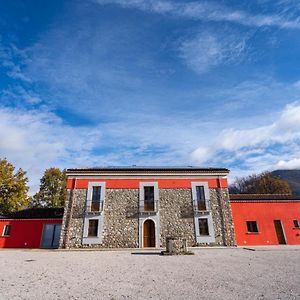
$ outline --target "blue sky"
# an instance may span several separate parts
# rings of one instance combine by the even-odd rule
[[[226,167],[232,169],[231,178],[265,170],[300,168],[300,3],[295,0],[214,1],[126,0],[48,1],[14,1],[1,1],[0,20],[0,156],[27,170],[32,191],[36,190],[44,169],[52,166],[65,167],[116,165],[192,165]]]

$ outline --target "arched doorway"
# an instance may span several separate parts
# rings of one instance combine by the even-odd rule
[[[151,220],[149,219],[145,221],[143,227],[143,246],[146,247],[155,247],[155,224],[153,220]]]

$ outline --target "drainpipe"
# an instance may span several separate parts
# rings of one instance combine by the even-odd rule
[[[66,229],[64,239],[64,243],[63,245],[65,249],[68,247],[69,241],[69,234],[71,223],[72,216],[73,214],[73,210],[74,194],[76,187],[77,178],[75,177],[73,180],[72,184],[72,188],[70,192],[70,196],[68,205],[67,209],[66,222]]]

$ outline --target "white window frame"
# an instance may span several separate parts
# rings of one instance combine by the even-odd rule
[[[212,216],[210,200],[210,196],[208,182],[193,182],[191,183],[192,187],[192,201],[193,209],[195,209],[193,200],[197,200],[197,194],[196,187],[199,186],[203,186],[204,188],[204,192],[206,204],[206,209],[208,209],[201,214],[199,214],[194,212],[194,222],[195,228],[196,242],[200,244],[204,244],[213,243],[215,242],[215,235],[213,221]],[[200,235],[199,223],[199,219],[207,219],[208,221],[208,227],[209,235]]]
[[[155,206],[158,205],[159,199],[159,193],[158,182],[140,182],[139,191],[139,207],[141,207],[145,200],[144,189],[146,187],[154,187],[154,204]],[[158,210],[158,207],[155,207],[156,210]]]
[[[206,208],[206,211],[209,211],[211,206],[210,205],[210,196],[208,184],[207,182],[192,182],[192,195],[193,199],[191,200],[196,201],[198,201],[197,196],[197,187],[200,186],[204,187],[204,192]],[[193,203],[194,206],[194,202]]]
[[[105,194],[106,192],[106,182],[89,182],[88,187],[86,203],[86,207],[87,209],[90,202],[91,204],[93,189],[93,187],[99,187],[100,185],[101,189],[100,200],[103,201],[103,209],[101,213],[96,215],[87,215],[86,213],[84,220],[84,226],[83,233],[82,244],[101,244],[102,242],[102,235],[104,219]],[[89,237],[88,234],[89,224],[89,220],[98,220],[98,227],[97,236],[95,237]]]
[[[93,188],[96,187],[101,187],[100,200],[100,204],[101,206],[101,201],[104,205],[105,193],[105,189],[106,183],[104,182],[89,182],[88,187],[87,197],[86,202],[86,209],[89,209],[90,212],[92,202]]]
[[[140,182],[139,187],[139,207],[140,209],[142,204],[143,206],[144,196],[144,187],[154,186],[154,195],[155,205],[157,205],[155,214],[147,215],[140,215],[139,218],[139,248],[143,248],[144,247],[143,242],[143,227],[144,223],[147,219],[151,219],[155,224],[155,247],[158,248],[160,247],[160,224],[159,203],[159,191],[158,182]]]

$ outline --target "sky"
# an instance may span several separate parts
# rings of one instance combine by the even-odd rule
[[[0,1],[0,158],[6,158],[18,168],[23,168],[27,173],[32,194],[38,189],[40,179],[45,169],[51,167],[67,168],[105,166],[182,166],[225,167],[231,170],[230,179],[267,170],[300,168],[300,3],[296,0],[220,0],[216,1],[126,0],[45,1],[31,0]]]

